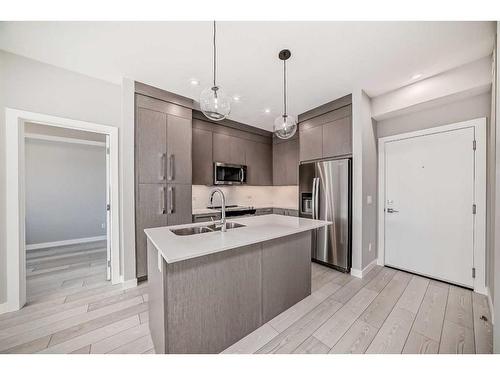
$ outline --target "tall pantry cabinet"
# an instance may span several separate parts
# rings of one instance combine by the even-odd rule
[[[192,216],[192,100],[142,84],[136,82],[135,109],[135,205],[136,231],[136,275],[139,281],[147,278],[147,244],[144,228],[191,223]]]

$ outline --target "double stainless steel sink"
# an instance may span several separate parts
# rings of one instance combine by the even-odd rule
[[[211,225],[201,226],[189,227],[174,229],[169,230],[175,234],[181,236],[200,234],[205,233],[216,232],[221,231],[221,226],[214,224],[209,224]],[[227,222],[226,227],[228,230],[242,227],[246,227],[244,225],[233,222]]]

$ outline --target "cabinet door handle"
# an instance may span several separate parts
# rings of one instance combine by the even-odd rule
[[[165,204],[165,187],[162,187],[160,190],[160,214],[163,215],[166,213]]]
[[[168,171],[168,180],[171,181],[174,179],[174,165],[175,167],[174,158],[174,154],[170,154],[169,156],[168,154],[168,164],[169,162]]]
[[[165,179],[165,158],[166,154],[165,153],[161,153],[159,154],[160,158],[160,172],[159,177],[160,181],[164,181]]]
[[[175,206],[174,205],[174,187],[168,187],[168,209],[167,213],[170,214],[174,213]]]

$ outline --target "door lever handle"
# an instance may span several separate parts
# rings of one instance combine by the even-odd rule
[[[386,209],[387,213],[395,213],[399,212],[399,211],[392,208],[388,208]]]

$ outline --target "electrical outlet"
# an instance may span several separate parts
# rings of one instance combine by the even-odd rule
[[[367,197],[367,204],[372,204],[372,197],[373,196],[369,195]]]

